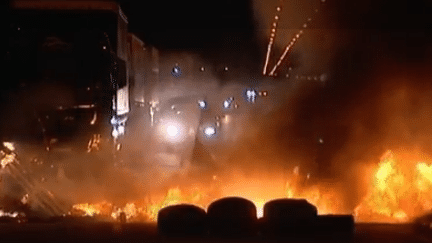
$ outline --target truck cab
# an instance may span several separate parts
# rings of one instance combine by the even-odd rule
[[[9,34],[7,69],[9,80],[8,85],[2,91],[2,111],[6,119],[2,119],[2,135],[21,143],[34,143],[49,157],[59,158],[64,154],[71,156],[71,152],[81,154],[98,151],[104,146],[109,150],[124,133],[126,121],[130,112],[129,95],[129,48],[127,27],[128,21],[118,4],[113,1],[34,1],[16,0],[11,2],[12,16]]]

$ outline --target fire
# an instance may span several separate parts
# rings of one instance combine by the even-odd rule
[[[10,142],[3,142],[3,145],[4,149],[0,150],[0,155],[1,159],[0,161],[0,165],[2,169],[6,167],[9,164],[13,163],[14,161],[17,162],[16,158],[15,147],[14,143]]]
[[[211,188],[203,189],[197,188],[187,191],[183,191],[176,187],[169,189],[167,193],[161,198],[157,200],[148,201],[139,206],[134,203],[130,203],[123,207],[118,208],[110,204],[105,202],[97,204],[78,204],[73,206],[74,209],[82,212],[83,216],[110,215],[112,220],[117,220],[122,212],[126,215],[126,220],[131,221],[135,220],[142,221],[156,221],[158,212],[165,207],[182,203],[192,204],[200,207],[206,209],[211,202],[221,197],[232,196],[236,196],[243,197],[252,201],[255,205],[257,209],[257,218],[263,217],[263,208],[265,203],[276,198],[305,198],[310,202],[317,206],[320,214],[334,213],[338,213],[341,207],[335,193],[315,185],[307,185],[311,175],[303,176],[300,172],[300,167],[295,167],[285,187],[277,182],[266,180],[247,179],[239,177],[232,183],[219,183],[220,195],[217,197],[210,197],[206,192],[210,192]]]
[[[157,203],[149,202],[143,206],[133,203],[129,203],[122,207],[117,207],[107,202],[98,203],[92,204],[86,203],[73,205],[72,209],[81,216],[102,216],[109,217],[113,220],[118,220],[121,213],[124,213],[128,221],[156,221],[158,213],[160,210],[168,206],[183,203],[191,203],[199,206],[203,194],[197,191],[194,192],[189,195],[184,195],[179,188],[171,188],[161,201]]]
[[[331,187],[329,183],[315,184],[311,182],[311,174],[302,174],[299,167],[295,167],[285,184],[285,188],[275,180],[264,180],[248,179],[236,176],[233,182],[226,182],[218,178],[220,192],[217,197],[210,197],[206,192],[210,192],[212,188],[202,189],[195,189],[191,191],[183,191],[176,187],[168,190],[167,194],[158,200],[148,201],[140,205],[133,203],[126,204],[122,209],[105,202],[97,204],[77,204],[72,207],[88,216],[107,215],[116,221],[123,212],[128,220],[143,220],[156,221],[159,210],[168,206],[183,203],[193,204],[206,209],[212,200],[225,196],[239,196],[249,199],[256,205],[258,218],[263,217],[263,207],[265,203],[274,198],[304,198],[317,207],[319,214],[325,214],[344,213],[342,201],[335,188]],[[353,210],[357,221],[394,222],[406,222],[412,218],[432,209],[432,164],[425,162],[414,162],[397,159],[393,152],[388,151],[381,158],[380,162],[371,178],[368,193],[358,206]]]
[[[10,142],[3,142],[3,146],[8,149],[8,150],[13,151],[15,150],[15,146],[14,143]]]
[[[252,200],[255,205],[257,209],[257,216],[258,218],[262,218],[263,216],[263,211],[264,205],[266,202],[266,200],[262,199],[254,199],[256,200]]]
[[[15,218],[20,215],[19,214],[18,212],[11,212],[13,213],[9,212],[6,212],[1,209],[0,210],[0,217],[11,217]]]
[[[338,194],[328,187],[327,188],[317,185],[309,185],[310,175],[311,174],[307,174],[304,178],[299,172],[299,168],[298,166],[294,168],[292,177],[288,181],[286,184],[285,197],[290,198],[303,198],[307,200],[318,208],[318,213],[323,214],[340,213],[342,209],[342,206],[339,202],[338,198]]]
[[[125,215],[127,220],[136,219],[134,218],[139,218],[140,216],[145,214],[145,212],[143,208],[138,207],[133,203],[129,203],[123,208],[119,208],[115,211],[111,213],[111,217],[114,219],[119,219],[121,213],[123,212]]]
[[[412,166],[411,161],[405,161],[397,160],[393,152],[387,151],[382,157],[371,183],[368,194],[355,210],[356,219],[360,221],[400,222],[406,222],[410,219],[432,209],[432,165],[429,165],[425,162],[416,162],[416,166]]]
[[[80,211],[84,213],[84,216],[91,216],[100,215],[104,212],[107,212],[103,209],[107,207],[111,208],[112,206],[111,204],[104,202],[103,203],[95,204],[83,203],[85,204],[79,204],[73,205],[73,209],[76,210]]]
[[[13,163],[15,161],[16,155],[14,153],[8,154],[7,154],[2,151],[0,151],[0,155],[2,158],[0,162],[1,168],[4,168],[9,164]]]
[[[168,192],[164,198],[158,203],[150,203],[147,207],[147,211],[146,209],[147,214],[152,221],[156,221],[157,219],[158,212],[165,207],[182,203],[187,203],[196,205],[205,208],[206,205],[203,200],[204,200],[205,194],[196,188],[192,193],[184,195],[179,188],[171,188]]]

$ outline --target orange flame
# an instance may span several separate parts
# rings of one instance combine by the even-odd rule
[[[239,179],[234,183],[220,183],[221,196],[238,196],[246,198],[250,200],[256,205],[258,218],[263,217],[263,207],[266,202],[275,198],[305,198],[311,203],[317,206],[319,213],[334,213],[339,212],[341,206],[334,202],[339,202],[336,197],[336,194],[327,189],[321,188],[317,186],[308,186],[306,182],[310,179],[310,174],[306,177],[302,177],[299,167],[295,167],[284,189],[283,184],[277,188],[272,184],[264,185],[265,181],[253,179],[249,180],[243,179]],[[190,193],[182,192],[178,187],[169,189],[165,196],[155,202],[146,202],[144,206],[140,207],[133,203],[128,204],[123,208],[116,208],[106,202],[98,204],[76,204],[73,208],[81,211],[85,216],[110,215],[112,219],[118,219],[121,212],[125,213],[126,217],[129,221],[134,220],[145,220],[156,221],[158,212],[165,207],[182,203],[189,203],[200,207],[206,209],[210,202],[218,198],[211,198],[202,189],[195,189]],[[102,210],[102,205],[105,205],[105,211]],[[212,190],[207,187],[207,191]]]
[[[418,162],[415,167],[407,161],[402,162],[395,159],[394,155],[391,151],[387,151],[382,158],[371,183],[369,191],[367,195],[361,203],[355,210],[355,216],[358,221],[397,222],[406,222],[410,219],[432,209],[432,165],[428,165],[424,162]]]

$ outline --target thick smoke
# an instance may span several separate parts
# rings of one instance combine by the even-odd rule
[[[298,89],[290,89],[287,93],[296,98],[291,102],[287,102],[274,112],[271,122],[280,136],[274,136],[273,150],[286,151],[285,162],[304,164],[311,163],[320,179],[333,178],[345,184],[357,185],[360,191],[344,193],[348,207],[353,208],[365,192],[366,178],[370,178],[369,163],[378,163],[381,155],[388,149],[422,152],[430,155],[429,146],[430,130],[427,125],[430,110],[426,104],[430,104],[429,94],[431,90],[425,70],[430,66],[430,46],[418,35],[425,35],[420,14],[413,19],[401,6],[383,1],[374,3],[363,0],[359,6],[341,1],[283,1],[273,49],[274,56],[270,58],[270,65],[278,58],[284,47],[299,30],[309,17],[312,19],[286,59],[284,64],[292,67],[291,71],[281,66],[282,73],[287,70],[290,75],[286,82],[297,83]],[[262,52],[265,53],[270,35],[270,29],[280,2],[255,1],[255,16],[261,31],[260,38],[263,44]],[[306,76],[327,73],[327,79],[322,87],[312,86]],[[323,143],[312,142],[321,138]],[[402,23],[400,19],[408,20]]]

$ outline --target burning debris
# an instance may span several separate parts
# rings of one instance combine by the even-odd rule
[[[18,207],[28,212],[21,212],[24,213],[37,214],[41,217],[52,217],[59,216],[67,212],[67,206],[62,203],[49,191],[39,185],[37,181],[33,178],[32,174],[21,165],[13,143],[5,142],[4,141],[2,150],[0,151],[1,157],[1,164],[0,177],[5,186],[9,186],[13,185],[23,189],[24,193],[16,202],[12,199],[12,204],[18,203],[19,205],[6,205],[14,208]],[[11,179],[6,182],[3,182],[3,177],[7,177]]]
[[[417,216],[432,209],[432,166],[425,162],[419,162],[412,166],[407,163],[403,163],[389,150],[382,158],[373,176],[368,194],[354,210],[356,221],[403,222],[407,222]],[[191,193],[184,193],[178,188],[172,188],[158,203],[150,202],[143,203],[139,206],[133,203],[128,204],[123,208],[117,208],[106,202],[99,204],[75,204],[73,208],[81,212],[82,216],[111,215],[112,220],[118,220],[120,213],[124,213],[128,221],[156,221],[159,210],[170,206],[185,203],[192,204],[206,209],[210,203],[220,197],[233,196],[241,196],[250,200],[255,204],[258,218],[263,217],[263,205],[272,198],[261,197],[251,194],[250,183],[241,180],[236,184],[243,188],[242,192],[237,192],[231,183],[218,184],[222,193],[221,195],[211,197],[208,189],[197,189]],[[312,183],[310,174],[302,175],[298,166],[293,169],[285,186],[284,194],[280,198],[306,199],[310,203],[316,206],[320,215],[340,213],[345,213],[343,202],[335,189]]]
[[[87,216],[105,218],[117,221],[121,219],[121,215],[124,214],[127,221],[156,221],[159,211],[164,208],[172,205],[176,205],[182,203],[189,203],[199,205],[203,205],[203,196],[200,192],[196,191],[189,194],[182,193],[182,191],[178,188],[171,188],[163,199],[156,203],[149,201],[145,203],[128,203],[123,207],[118,207],[105,201],[100,203],[91,204],[87,203],[73,205],[72,209],[69,213],[79,216]]]
[[[107,202],[92,204],[85,203],[74,205],[72,211],[74,215],[101,217],[111,216],[111,220],[118,220],[121,212],[125,213],[128,221],[156,221],[160,210],[167,207],[184,203],[198,206],[205,209],[215,200],[222,197],[232,196],[243,197],[249,199],[255,204],[258,218],[263,217],[263,208],[265,203],[273,198],[272,197],[255,195],[252,187],[248,188],[256,180],[246,181],[241,180],[237,182],[235,187],[230,183],[223,184],[218,178],[215,192],[215,188],[211,186],[207,188],[195,188],[191,190],[182,191],[178,187],[169,189],[166,195],[159,200],[147,200],[143,203],[127,203],[124,208],[114,206]],[[280,185],[278,197],[293,198],[306,198],[308,201],[317,206],[319,212],[325,214],[329,213],[340,212],[342,206],[337,203],[336,194],[327,189],[326,190],[314,185],[308,186],[307,181],[311,178],[309,174],[305,176],[301,176],[299,172],[299,167],[295,167],[292,174],[285,186],[285,191],[283,184]],[[243,190],[237,192],[237,186]]]

